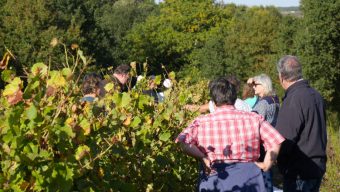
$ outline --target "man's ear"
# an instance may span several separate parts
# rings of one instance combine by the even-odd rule
[[[282,79],[281,74],[279,74],[279,77],[280,83],[283,83],[283,77]]]

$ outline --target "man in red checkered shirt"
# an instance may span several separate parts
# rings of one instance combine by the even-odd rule
[[[207,191],[211,190],[230,191],[238,190],[265,191],[261,169],[265,171],[269,169],[276,160],[281,144],[284,139],[263,117],[255,113],[240,111],[235,109],[233,105],[237,97],[235,87],[224,78],[219,78],[209,83],[210,95],[216,106],[215,113],[197,117],[186,129],[181,132],[175,142],[180,142],[183,149],[187,154],[202,160],[205,170],[200,173],[199,191]],[[257,162],[260,155],[260,143],[263,143],[267,152],[263,162]]]

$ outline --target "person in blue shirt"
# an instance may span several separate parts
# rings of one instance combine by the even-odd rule
[[[255,90],[254,92],[253,85],[251,84],[244,84],[242,92],[242,99],[253,109],[258,100],[257,94],[256,96],[255,94]]]

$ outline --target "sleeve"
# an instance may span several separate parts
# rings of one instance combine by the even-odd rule
[[[260,135],[261,141],[263,144],[266,150],[270,150],[273,146],[281,144],[285,139],[275,128],[270,125],[271,124],[264,120],[263,120],[260,125]]]
[[[188,144],[192,144],[197,145],[198,143],[197,135],[199,124],[199,120],[197,119],[195,119],[192,123],[179,134],[175,141],[176,143],[179,142],[185,143]]]
[[[252,111],[258,113],[256,114],[262,115],[266,120],[266,116],[267,102],[264,100],[260,101],[254,106],[254,107]]]

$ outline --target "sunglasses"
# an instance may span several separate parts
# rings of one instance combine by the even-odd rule
[[[256,87],[258,85],[262,85],[259,83],[253,83],[253,87]]]

